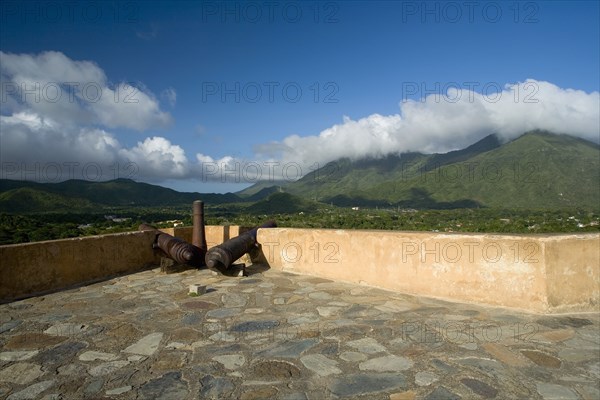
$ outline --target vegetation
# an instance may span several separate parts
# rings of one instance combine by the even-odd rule
[[[398,206],[408,208],[422,208],[439,209],[485,207],[495,208],[542,209],[584,208],[597,210],[600,206],[600,148],[597,144],[570,136],[533,131],[501,146],[495,136],[489,136],[465,149],[444,154],[427,155],[416,153],[393,155],[380,159],[366,159],[353,161],[344,159],[332,162],[300,179],[283,187],[285,191],[310,199],[341,206]]]
[[[63,211],[84,209],[88,211],[109,207],[151,207],[187,205],[200,197],[206,202],[212,204],[218,204],[242,201],[240,197],[232,193],[220,194],[214,194],[184,193],[159,186],[138,182],[128,179],[119,179],[103,182],[97,182],[78,180],[70,180],[58,183],[39,183],[28,181],[5,180],[0,180],[0,210],[7,212],[16,212]]]
[[[4,244],[19,243],[75,237],[137,230],[139,225],[145,221],[163,221],[177,219],[181,214],[176,211],[152,210],[148,209],[132,211],[122,210],[116,215],[111,214],[116,210],[107,210],[104,214],[92,213],[45,213],[23,214],[12,214],[0,213],[0,245]],[[161,228],[169,224],[162,223]]]
[[[0,244],[16,243],[136,230],[140,223],[145,222],[161,227],[173,226],[175,222],[191,226],[191,202],[201,198],[206,204],[207,224],[254,226],[273,218],[280,226],[289,227],[404,230],[454,232],[538,233],[561,232],[598,232],[600,207],[600,147],[596,144],[569,136],[533,131],[502,145],[493,134],[463,150],[429,155],[414,153],[388,156],[380,159],[338,160],[312,172],[296,182],[260,182],[238,193],[216,194],[182,193],[162,187],[125,179],[103,182],[72,180],[59,183],[39,183],[23,181],[0,180]]]
[[[348,208],[326,207],[294,213],[259,213],[251,214],[240,212],[239,207],[210,207],[206,209],[207,225],[231,225],[256,226],[272,218],[282,227],[341,229],[371,229],[450,232],[529,233],[600,232],[600,216],[598,212],[582,210],[562,210],[558,211],[538,210],[464,209],[442,210],[390,209],[365,209],[353,210]],[[137,230],[140,223],[145,222],[161,227],[172,227],[175,220],[186,226],[192,225],[191,206],[187,209],[128,209],[110,210],[118,217],[111,220],[104,214],[81,214],[49,213],[20,215],[10,214],[0,214],[0,244],[7,244]]]
[[[241,215],[233,217],[217,217],[211,220],[218,224],[231,224],[247,226],[255,226],[269,219],[275,219],[280,227],[339,229],[376,229],[414,231],[456,232],[524,233],[595,232],[600,230],[600,217],[598,213],[581,210],[561,211],[523,211],[480,209],[430,210],[362,209],[358,210],[335,208],[320,209],[317,213],[287,214]]]

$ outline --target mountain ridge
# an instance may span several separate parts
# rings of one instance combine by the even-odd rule
[[[600,144],[567,135],[536,130],[528,132],[503,144],[496,135],[489,135],[464,149],[438,154],[406,153],[354,160],[343,158],[329,163],[294,182],[259,182],[237,193],[213,193],[181,192],[159,186],[124,178],[101,182],[71,180],[55,183],[45,183],[0,179],[0,212],[22,212],[68,210],[76,209],[87,210],[99,207],[130,206],[171,206],[188,205],[199,198],[207,204],[245,203],[249,212],[263,212],[275,203],[278,210],[296,210],[295,204],[302,204],[304,208],[317,202],[342,206],[425,208],[462,208],[485,207],[522,208],[574,208],[598,209],[600,196]],[[294,204],[284,206],[286,201]],[[253,203],[261,203],[253,208]]]
[[[352,161],[345,159],[330,163],[297,181],[284,186],[284,190],[302,197],[342,206],[390,206],[422,208],[485,207],[547,208],[578,207],[598,209],[600,194],[600,145],[586,140],[567,135],[535,130],[526,133],[505,143],[501,143],[496,136],[490,135],[464,149],[442,154],[405,153],[398,155],[388,155],[379,161],[369,160],[365,169],[365,160]],[[383,169],[377,166],[386,165]]]
[[[85,204],[86,208],[134,206],[171,206],[188,205],[195,200],[200,199],[210,204],[221,204],[239,202],[244,200],[232,193],[219,194],[215,193],[180,192],[160,186],[136,181],[129,179],[120,178],[114,180],[98,182],[81,180],[68,180],[56,183],[43,183],[28,181],[20,181],[4,179],[0,179],[0,210],[10,212],[53,211],[63,210],[70,199]],[[54,198],[55,205],[46,202],[47,209],[39,210],[35,198],[42,199]],[[25,192],[33,202],[23,204],[19,199],[24,196]]]

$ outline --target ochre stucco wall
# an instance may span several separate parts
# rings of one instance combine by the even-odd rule
[[[208,248],[220,244],[229,239],[239,235],[240,230],[248,229],[237,226],[214,226],[205,226],[205,235]],[[159,229],[164,232],[182,239],[190,243],[192,242],[192,227],[179,227],[175,228],[171,228]]]
[[[36,294],[65,288],[78,284],[95,281],[117,275],[136,272],[160,262],[160,253],[151,249],[156,233],[145,231],[103,235],[69,239],[0,246],[0,301],[8,301]],[[209,246],[219,244],[229,235],[237,236],[240,227],[206,226],[206,238]],[[164,229],[165,232],[191,242],[191,228]]]
[[[509,235],[343,230],[270,228],[258,230],[258,241],[262,247],[264,257],[258,257],[274,268],[348,282],[368,285],[411,294],[522,309],[537,312],[600,311],[600,234],[570,235]],[[151,231],[126,233],[4,246],[0,246],[0,300],[5,301],[127,273],[132,273],[158,263],[160,255],[150,247],[155,236]],[[206,238],[209,248],[239,234],[243,227],[206,226]],[[163,229],[163,231],[191,242],[191,227]]]
[[[590,235],[571,235],[573,236],[551,237],[544,240],[545,260],[547,279],[547,286],[549,309],[558,312],[567,312],[581,310],[600,310],[600,236],[590,237]]]
[[[597,311],[599,302],[600,234],[572,235],[509,235],[376,231],[332,230],[275,228],[258,230],[258,239],[266,259],[271,267],[287,271],[373,286],[411,294],[515,308],[536,312]]]
[[[0,300],[4,301],[37,293],[69,287],[75,284],[97,280],[114,275],[134,272],[158,261],[152,248],[154,232],[132,232],[116,234],[29,243],[14,245],[0,246]]]

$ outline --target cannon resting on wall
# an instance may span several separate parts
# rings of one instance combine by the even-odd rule
[[[206,267],[224,273],[229,269],[234,262],[245,254],[249,252],[257,246],[256,238],[258,229],[263,228],[277,227],[275,221],[269,221],[263,224],[226,241],[219,245],[213,247],[207,251],[205,258]]]
[[[278,226],[274,221],[269,221],[207,250],[207,245],[205,233],[204,210],[204,203],[198,200],[193,202],[193,221],[192,244],[181,239],[160,231],[154,227],[146,224],[139,225],[139,230],[156,231],[156,237],[153,245],[154,249],[160,249],[165,256],[180,264],[185,264],[196,267],[206,266],[211,269],[224,273],[228,271],[234,262],[244,255],[257,247],[256,237],[258,229]]]
[[[205,234],[204,209],[204,203],[198,200],[193,202],[193,223],[192,244],[168,234],[160,231],[154,227],[146,224],[141,224],[138,229],[145,231],[155,231],[156,235],[153,247],[160,250],[169,258],[180,264],[185,264],[196,267],[204,266],[204,260],[207,249]]]
[[[147,231],[155,231],[156,235],[153,248],[161,250],[166,257],[170,258],[180,264],[186,264],[197,267],[204,265],[204,254],[200,248],[196,247],[181,239],[160,231],[154,227],[146,224],[141,224],[138,230]]]

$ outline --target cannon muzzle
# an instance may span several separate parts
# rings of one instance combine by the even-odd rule
[[[276,227],[276,223],[273,221],[268,221],[260,226],[243,233],[236,237],[230,239],[221,244],[209,249],[205,257],[206,266],[211,269],[215,269],[221,272],[225,272],[231,266],[234,261],[238,259],[251,250],[256,246],[257,229],[263,228]]]
[[[138,230],[149,231],[155,231],[156,233],[155,241],[152,247],[159,248],[168,257],[181,264],[186,264],[197,267],[204,265],[204,254],[201,249],[188,243],[183,240],[158,230],[156,228],[146,224],[141,224]]]

